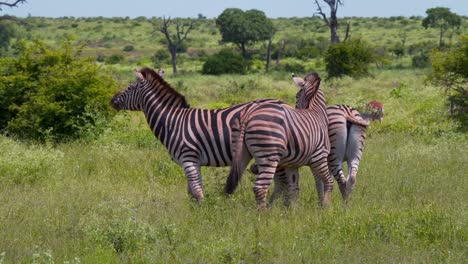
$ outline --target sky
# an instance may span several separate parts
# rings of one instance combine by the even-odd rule
[[[27,0],[26,4],[21,4],[15,8],[3,7],[3,11],[0,11],[0,15],[7,14],[21,17],[32,16],[55,17],[71,16],[76,17],[94,17],[98,16],[109,17],[129,17],[134,18],[139,16],[154,17],[196,17],[201,14],[209,18],[216,18],[224,9],[234,7],[245,10],[256,9],[264,11],[269,18],[285,17],[311,17],[316,11],[315,0],[229,0],[225,1],[219,0],[136,0],[132,1],[124,0]],[[428,8],[439,7],[448,7],[451,11],[461,15],[468,16],[468,0],[343,0],[344,5],[339,7],[338,16],[343,17],[356,16],[360,17],[425,16],[425,12]],[[318,2],[323,4],[322,0]],[[6,2],[14,2],[12,0]]]

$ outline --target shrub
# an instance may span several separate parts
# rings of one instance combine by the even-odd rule
[[[339,77],[346,75],[357,78],[369,75],[369,66],[375,59],[374,51],[367,42],[358,39],[344,42],[332,45],[329,47],[325,55],[326,69],[328,74],[328,78]]]
[[[155,52],[155,54],[151,57],[151,61],[156,65],[159,65],[160,63],[165,61],[169,59],[170,58],[170,54],[168,50],[166,49],[160,49]]]
[[[59,49],[53,49],[40,42],[35,42],[29,45],[22,43],[19,48],[19,55],[15,58],[0,59],[0,129],[22,138],[45,140],[49,138],[57,139],[74,138],[78,137],[82,127],[95,124],[94,117],[98,111],[108,118],[110,114],[109,98],[116,89],[116,83],[109,77],[104,75],[101,69],[93,63],[93,59],[78,56],[81,52],[81,48],[73,48],[71,39],[64,39]]]
[[[11,22],[6,20],[1,20],[0,23],[0,55],[1,55],[7,51],[8,51],[10,44],[10,40],[15,36],[16,32]]]
[[[123,61],[124,59],[123,55],[119,54],[112,54],[112,55],[108,57],[105,59],[105,63],[110,64],[117,64]]]
[[[248,66],[248,62],[240,55],[229,49],[223,49],[218,53],[208,57],[203,66],[202,71],[203,74],[208,74],[215,75],[232,73],[237,74],[245,74],[247,70]]]
[[[462,36],[458,44],[446,52],[439,51],[435,50],[432,54],[431,60],[432,64],[432,71],[429,79],[435,84],[445,89],[450,105],[450,110],[452,117],[459,121],[461,130],[468,131],[468,49],[468,36]]]
[[[123,49],[124,52],[129,52],[134,50],[134,46],[132,45],[126,45]]]
[[[297,73],[295,74],[305,73],[305,68],[302,64],[295,62],[286,62],[288,63],[284,63],[277,65],[274,66],[274,70],[280,71],[284,71],[290,73]]]
[[[428,54],[426,53],[421,53],[412,57],[412,66],[415,68],[425,68],[430,66],[430,59]]]

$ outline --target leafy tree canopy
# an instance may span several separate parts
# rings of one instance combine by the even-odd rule
[[[461,26],[461,17],[456,14],[451,12],[449,8],[439,7],[431,8],[426,11],[427,17],[423,19],[422,24],[425,28],[431,27],[434,28],[440,28],[445,29],[457,27]]]
[[[444,32],[451,28],[456,28],[460,27],[461,23],[461,17],[456,14],[451,12],[449,8],[439,7],[431,8],[426,11],[427,17],[423,19],[422,24],[426,29],[429,27],[434,28],[438,28],[440,31],[439,48],[443,48],[443,38]]]
[[[270,39],[274,33],[274,26],[270,19],[267,18],[264,12],[254,9],[245,11],[245,12],[237,8],[228,8],[223,11],[216,20],[216,24],[221,33],[223,42],[228,42],[236,44],[242,51],[245,56],[246,52],[246,47],[256,42]]]

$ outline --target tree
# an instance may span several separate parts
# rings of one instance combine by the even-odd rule
[[[461,24],[461,17],[456,14],[451,12],[449,8],[439,7],[431,8],[426,11],[427,17],[423,19],[422,24],[426,29],[430,27],[433,28],[437,28],[440,30],[439,43],[439,49],[442,49],[444,44],[443,41],[443,36],[446,31],[451,28],[459,28]]]
[[[17,7],[17,5],[21,3],[22,4],[26,2],[26,0],[16,0],[14,1],[10,1],[0,2],[0,11],[3,11],[2,7],[5,6],[12,8],[13,7]]]
[[[332,44],[335,44],[341,42],[337,33],[338,29],[338,20],[337,16],[338,6],[343,4],[344,3],[340,0],[322,0],[329,6],[330,10],[330,15],[329,17],[324,13],[322,8],[318,2],[318,0],[315,0],[317,7],[318,14],[320,15],[325,23],[330,29],[330,40]],[[349,23],[346,30],[346,34],[345,41],[348,37],[349,31]]]
[[[244,58],[248,58],[247,47],[259,41],[268,41],[274,36],[274,27],[272,22],[266,16],[264,12],[254,9],[245,11],[245,12],[237,8],[228,8],[221,13],[216,20],[216,24],[220,31],[222,36],[222,41],[228,43],[235,43],[241,51]]]
[[[15,31],[12,24],[7,21],[14,21],[19,22],[20,20],[15,17],[6,15],[2,16],[0,16],[0,56],[4,51],[8,50],[11,38],[15,37]],[[0,2],[0,11],[3,11],[3,6],[6,6],[11,8],[16,7],[21,3],[21,4],[27,2],[24,0],[17,0],[15,1],[10,1]]]
[[[193,30],[195,25],[195,20],[182,21],[184,20],[179,20],[173,21],[170,17],[167,19],[163,17],[162,24],[153,23],[153,26],[158,29],[162,33],[163,33],[165,37],[168,42],[168,49],[171,55],[171,59],[173,68],[173,73],[177,75],[177,53],[182,46],[183,43],[186,39],[191,30]],[[168,28],[175,23],[176,29],[176,33],[172,36]]]
[[[448,51],[444,52],[439,50],[434,50],[431,58],[432,66],[432,71],[428,79],[434,83],[434,84],[444,88],[449,100],[451,116],[459,120],[462,130],[468,130],[468,36],[463,36],[457,44]]]
[[[14,28],[11,22],[7,20],[0,20],[0,56],[2,56],[5,51],[8,51],[10,44],[10,40],[14,37],[16,33]]]

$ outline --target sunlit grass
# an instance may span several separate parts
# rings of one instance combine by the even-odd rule
[[[51,146],[23,143],[0,136],[0,181],[0,263],[61,263],[67,261],[71,263],[297,263],[305,262],[394,263],[425,263],[436,262],[463,263],[467,257],[466,246],[468,238],[467,201],[468,141],[466,135],[456,132],[456,125],[447,118],[444,96],[436,88],[425,85],[423,72],[403,70],[375,72],[375,78],[355,80],[345,78],[337,81],[323,81],[322,86],[330,103],[344,103],[359,107],[369,100],[380,100],[386,105],[384,123],[373,123],[369,129],[367,143],[354,192],[348,205],[344,205],[336,187],[333,193],[331,209],[323,210],[318,207],[314,181],[309,169],[301,168],[300,199],[290,208],[284,207],[279,199],[268,211],[258,213],[252,189],[254,176],[246,173],[238,190],[231,198],[223,195],[223,187],[229,168],[202,168],[206,199],[199,205],[190,200],[183,170],[171,160],[165,149],[152,135],[141,113],[120,112],[97,139]],[[226,76],[214,77],[191,74],[167,77],[168,82],[185,95],[194,107],[217,107],[259,98],[279,98],[293,105],[296,88],[287,76],[268,75]],[[125,83],[134,78],[131,71],[121,77]]]

